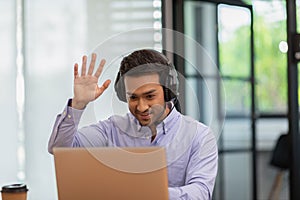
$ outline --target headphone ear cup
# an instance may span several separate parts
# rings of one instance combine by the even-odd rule
[[[168,74],[166,78],[165,89],[164,87],[165,96],[165,100],[168,101],[169,101],[177,97],[179,93],[178,90],[179,84],[177,72],[174,66],[175,65],[169,64],[169,69]]]
[[[114,88],[116,93],[118,98],[119,98],[120,101],[127,102],[125,91],[124,81],[123,76],[122,78],[119,71],[118,73],[115,81]]]
[[[165,61],[166,61],[168,69],[168,73],[161,83],[165,83],[163,89],[164,89],[165,101],[170,101],[173,99],[178,97],[179,93],[179,84],[178,75],[175,67],[170,61],[167,57],[167,56],[162,53],[158,52]]]
[[[170,89],[164,86],[163,88],[164,94],[164,98],[166,102],[170,101],[176,96],[174,95],[173,95]]]

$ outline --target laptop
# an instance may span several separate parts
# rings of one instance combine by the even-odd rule
[[[85,148],[66,148],[54,148],[54,157],[58,198],[60,200],[120,200],[168,200],[168,187],[167,166],[165,149],[161,147],[131,147],[121,148],[117,147]]]

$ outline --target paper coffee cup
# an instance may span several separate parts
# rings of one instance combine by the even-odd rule
[[[2,199],[3,200],[26,200],[27,198],[27,192],[28,190],[26,185],[24,184],[11,184],[9,185],[3,186],[1,191]]]

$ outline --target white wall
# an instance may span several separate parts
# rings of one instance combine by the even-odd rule
[[[14,56],[15,52],[14,45],[15,45],[14,38],[15,40],[14,13],[14,2],[12,1],[0,0],[0,53],[1,57],[0,62],[0,121],[1,125],[0,140],[0,185],[13,182],[17,177],[18,168],[17,151],[18,144],[17,129],[16,122],[17,124],[16,97],[16,88],[15,84],[16,80],[15,73],[16,73]]]
[[[160,18],[154,19],[154,11],[160,11],[160,7],[155,7],[152,1],[136,1],[132,0],[114,1],[104,0],[100,1],[92,0],[35,0],[25,1],[24,12],[25,25],[23,30],[25,38],[24,45],[24,59],[25,97],[23,127],[21,127],[25,141],[20,144],[18,137],[18,124],[16,106],[16,87],[15,26],[15,11],[14,1],[0,0],[0,51],[1,55],[0,64],[0,88],[1,92],[0,105],[1,110],[0,118],[1,124],[0,155],[2,159],[0,166],[0,186],[14,182],[24,181],[29,187],[28,200],[53,200],[57,199],[53,158],[47,151],[47,145],[56,115],[61,112],[68,98],[72,97],[73,66],[75,62],[80,62],[83,54],[89,55],[96,46],[104,42],[103,49],[96,49],[101,56],[109,56],[112,62],[110,70],[104,71],[104,75],[114,79],[120,58],[120,50],[133,50],[133,48],[152,47],[160,45],[160,41],[155,41],[153,36],[154,32],[148,29],[141,31],[136,31],[131,34],[125,34],[127,40],[116,42],[118,38],[124,40],[125,37],[121,37],[122,33],[139,28],[153,28],[155,21],[160,22]],[[17,152],[18,145],[25,148],[25,163],[20,162]],[[97,117],[109,115],[112,110],[107,110]],[[112,89],[110,89],[107,97],[111,102]],[[20,170],[24,172],[25,177],[17,176]],[[118,33],[119,37],[111,37]]]

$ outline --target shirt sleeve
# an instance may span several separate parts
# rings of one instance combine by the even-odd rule
[[[202,141],[197,141],[197,140],[193,143],[193,147],[192,152],[190,156],[190,161],[187,168],[185,185],[181,187],[169,187],[169,199],[172,200],[178,199],[185,200],[208,200],[212,199],[212,195],[216,177],[217,173],[218,163],[218,153],[216,141],[215,137],[213,133],[209,131],[204,138],[202,136]]]
[[[104,122],[101,122],[87,126],[78,129],[78,125],[84,110],[78,110],[70,107],[68,103],[63,112],[57,116],[53,128],[48,144],[48,149],[49,153],[53,154],[53,148],[56,147],[96,147],[107,146],[108,141],[106,133],[111,128],[109,124],[105,124]]]
[[[57,115],[53,128],[52,133],[48,142],[48,149],[49,153],[53,154],[53,148],[56,147],[69,147],[73,146],[73,143],[75,135],[83,110],[77,110],[72,108],[67,105],[66,106],[61,114]]]

